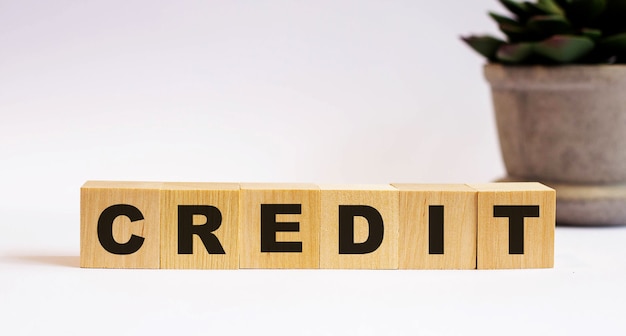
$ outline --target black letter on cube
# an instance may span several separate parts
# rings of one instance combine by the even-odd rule
[[[509,217],[509,254],[524,254],[524,217],[540,217],[540,210],[538,205],[526,206],[510,206],[494,205],[494,217]]]
[[[375,251],[382,243],[384,236],[384,226],[381,214],[374,208],[370,206],[360,205],[339,205],[339,254],[366,254]],[[368,239],[361,243],[354,243],[354,216],[364,217],[368,221],[369,231]]]
[[[299,232],[299,222],[276,222],[276,215],[281,214],[301,214],[301,204],[261,204],[261,252],[291,252],[302,253],[302,242],[276,242],[276,232]]]
[[[193,254],[193,234],[198,235],[209,254],[226,254],[217,237],[212,232],[216,230],[220,227],[222,220],[221,212],[215,206],[201,205],[178,205],[178,254]],[[206,219],[206,223],[199,225],[193,225],[193,215],[203,215]]]
[[[444,254],[444,205],[429,205],[429,254]]]
[[[111,205],[103,211],[98,219],[97,230],[98,239],[103,248],[110,253],[118,255],[128,255],[137,252],[143,244],[145,238],[132,234],[127,243],[120,243],[116,242],[113,236],[113,223],[116,218],[120,216],[125,216],[129,218],[131,222],[139,221],[144,219],[144,217],[140,210],[131,205],[123,204]]]

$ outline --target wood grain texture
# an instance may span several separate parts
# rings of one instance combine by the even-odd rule
[[[327,269],[398,269],[398,261],[399,195],[397,189],[389,185],[320,185],[321,197],[322,224],[320,247],[320,267]],[[380,213],[384,224],[384,235],[382,243],[375,251],[365,254],[339,254],[339,205],[363,205],[372,207]],[[358,216],[354,218],[354,243],[364,242],[369,235],[369,227],[366,219]]]
[[[300,269],[304,268],[311,269],[319,268],[320,192],[318,186],[311,184],[280,184],[242,183],[241,188],[239,238],[240,268],[249,268]],[[276,232],[276,242],[302,242],[302,252],[261,252],[261,204],[270,205],[279,204],[300,204],[300,214],[277,214],[274,218],[277,223],[298,223],[299,232]]]
[[[164,183],[161,193],[161,257],[160,262],[161,268],[184,269],[237,269],[239,265],[238,241],[239,207],[239,184],[229,183]],[[217,239],[224,254],[214,253],[208,253],[211,245],[215,246],[214,239],[208,240],[209,247],[206,246],[198,234],[193,234],[192,243],[192,254],[179,253],[179,206],[206,206],[216,208],[219,212],[221,220],[219,224],[209,223],[210,219],[205,215],[193,215],[193,225],[220,225],[217,229],[211,232]]]
[[[516,183],[469,184],[478,191],[478,229],[477,252],[477,268],[482,269],[510,269],[533,268],[551,268],[554,264],[554,242],[556,199],[556,191],[539,183],[529,182]],[[510,219],[506,217],[494,217],[494,206],[512,206],[539,206],[539,217],[528,217],[523,219],[523,229],[524,245],[523,254],[511,254],[509,237]]]
[[[81,187],[81,216],[80,267],[93,268],[159,268],[160,212],[160,193],[161,183],[151,182],[124,182],[102,181],[88,181]],[[113,222],[113,237],[115,241],[121,244],[127,243],[132,235],[145,238],[138,252],[125,255],[113,254],[104,249],[100,243],[97,233],[98,220],[105,209],[116,204],[125,204],[133,206],[140,210],[144,219],[131,222],[127,216],[119,216]]]
[[[399,269],[476,269],[477,191],[465,185],[459,184],[391,184],[399,190],[400,207],[399,212],[400,217],[399,240]],[[443,254],[429,254],[429,208],[431,206],[443,206]]]

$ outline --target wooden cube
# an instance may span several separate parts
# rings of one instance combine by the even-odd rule
[[[319,188],[312,184],[265,184],[243,183],[241,187],[241,198],[239,236],[240,268],[319,268],[320,200]]]
[[[476,269],[476,235],[477,225],[476,221],[477,197],[477,191],[463,184],[393,184],[399,191],[400,204],[399,213],[400,217],[399,240],[399,269]]]
[[[552,268],[554,263],[554,246],[556,191],[539,183],[523,183],[506,183],[474,184],[468,185],[478,191],[478,229],[477,252],[477,268],[484,269]]]
[[[239,268],[238,237],[239,195],[239,184],[227,183],[164,183],[161,195],[161,243],[160,262],[161,268],[188,269],[235,269]]]
[[[398,269],[398,232],[399,224],[398,220],[399,200],[398,190],[390,185],[321,185],[321,200],[322,222],[320,249],[320,267],[330,269]]]
[[[160,193],[161,183],[145,182],[120,182],[88,181],[81,187],[81,220],[80,263],[81,267],[98,268],[159,268],[160,212]]]

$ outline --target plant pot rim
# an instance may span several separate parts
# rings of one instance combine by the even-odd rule
[[[579,65],[580,64],[550,66],[546,65],[508,65],[496,63],[488,63],[483,66],[484,75],[493,89],[522,90],[594,90],[598,89],[623,90],[626,86],[626,64],[613,64]]]
[[[585,68],[603,68],[620,69],[618,68],[626,69],[626,64],[575,64],[553,65],[532,64],[530,65],[510,65],[502,63],[496,63],[490,62],[484,64],[484,68],[491,67],[496,68],[519,69],[531,69],[536,68],[558,70],[568,68],[584,69]]]

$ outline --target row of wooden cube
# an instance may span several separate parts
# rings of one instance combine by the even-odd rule
[[[176,183],[88,181],[81,187],[81,267],[114,268],[235,269],[239,268],[410,269],[462,269],[543,268],[554,267],[555,191],[538,183],[448,184],[336,185],[224,183]],[[364,206],[379,213],[384,225],[383,237],[375,249],[366,253],[339,253],[339,210],[340,206]],[[261,206],[282,205],[296,206],[298,211],[278,211],[270,221],[276,225],[273,239],[277,246],[299,246],[299,252],[269,252],[261,246]],[[188,206],[210,206],[215,216],[193,215],[193,228],[213,221],[212,242],[203,241],[198,235],[178,232],[181,213]],[[515,229],[522,236],[522,250],[512,251],[513,218],[497,214],[496,208],[504,206],[524,207],[536,210],[536,214],[525,217],[521,226],[517,217]],[[348,233],[355,244],[366,241],[370,233],[368,220],[356,214],[353,218],[353,232]],[[191,249],[182,253],[180,249],[181,239],[190,239]],[[108,239],[105,225],[99,225],[105,216],[112,221]],[[107,244],[123,247],[126,251],[112,253]],[[207,242],[215,248],[222,251],[207,251]],[[440,224],[436,229],[428,227],[434,220]],[[441,246],[431,246],[436,235]],[[132,216],[124,210],[135,209]]]

